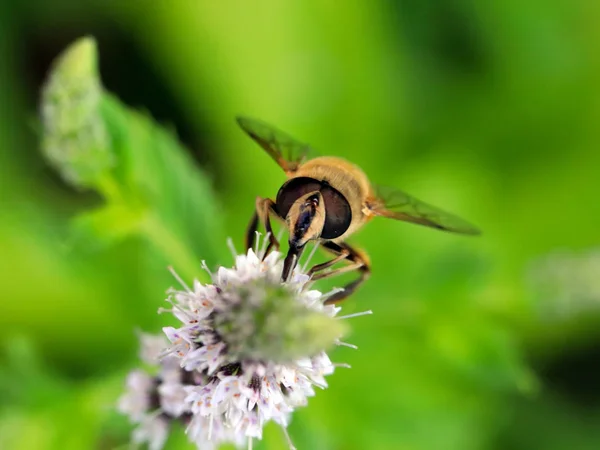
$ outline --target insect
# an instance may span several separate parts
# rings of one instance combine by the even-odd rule
[[[414,198],[397,189],[381,187],[371,184],[362,170],[346,160],[336,157],[312,157],[314,153],[308,145],[261,121],[245,117],[238,117],[237,121],[241,128],[269,154],[284,171],[288,179],[280,188],[275,199],[257,197],[256,209],[248,227],[246,238],[247,249],[252,247],[259,222],[265,227],[269,240],[266,255],[273,248],[279,249],[279,242],[273,233],[270,217],[274,217],[285,223],[289,232],[289,248],[281,275],[284,282],[288,279],[308,242],[315,240],[321,243],[321,247],[335,256],[329,261],[313,266],[308,272],[313,281],[351,271],[358,271],[359,277],[345,286],[343,290],[334,294],[326,300],[326,304],[337,303],[352,294],[370,275],[370,263],[366,253],[352,247],[345,242],[347,238],[375,216],[380,216],[427,226],[441,230],[473,235],[479,234],[479,230],[464,220]],[[329,269],[335,264],[343,261],[349,263],[336,269]]]

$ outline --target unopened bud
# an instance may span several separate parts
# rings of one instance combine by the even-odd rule
[[[42,92],[41,112],[43,127],[42,151],[51,165],[57,169],[65,180],[79,187],[89,187],[98,181],[99,177],[112,167],[115,158],[111,151],[109,136],[99,110],[102,93],[102,89],[97,70],[97,50],[95,41],[91,38],[82,38],[75,42],[60,55],[55,62]]]

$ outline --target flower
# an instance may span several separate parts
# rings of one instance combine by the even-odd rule
[[[160,369],[154,377],[149,371],[137,369],[129,373],[126,383],[127,390],[119,399],[118,408],[120,412],[129,416],[130,420],[138,425],[132,436],[132,441],[137,444],[148,443],[149,450],[159,450],[163,447],[168,435],[170,419],[178,417],[184,414],[181,401],[173,401],[177,396],[172,394],[178,390],[183,393],[181,371],[177,364],[173,364],[175,358],[164,358],[160,363]],[[146,334],[140,334],[142,346],[140,354],[141,359],[148,365],[159,365],[159,352],[167,343],[163,336],[154,336]]]
[[[325,351],[334,344],[352,346],[339,340],[345,330],[341,319],[348,317],[338,317],[339,307],[323,304],[328,295],[309,288],[312,280],[297,266],[289,282],[281,283],[282,261],[281,253],[249,250],[246,254],[235,255],[235,266],[230,269],[221,267],[211,275],[213,283],[203,284],[195,280],[191,289],[173,272],[184,290],[169,289],[170,308],[158,311],[171,313],[180,322],[178,327],[164,327],[165,338],[142,335],[141,357],[147,363],[154,364],[156,376],[137,370],[129,375],[126,392],[120,400],[120,410],[139,426],[134,433],[134,441],[148,442],[151,449],[160,449],[166,437],[169,421],[178,420],[185,424],[188,437],[199,449],[217,448],[222,442],[251,448],[253,438],[261,439],[265,424],[274,420],[283,430],[290,448],[294,448],[286,431],[293,411],[298,407],[305,406],[317,387],[324,389],[328,386],[325,377],[333,373],[336,366],[348,366],[332,363]]]

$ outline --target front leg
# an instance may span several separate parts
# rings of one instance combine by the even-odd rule
[[[263,224],[269,239],[269,244],[265,252],[265,257],[274,246],[277,251],[279,248],[279,243],[274,234],[271,225],[270,218],[270,214],[273,214],[277,217],[279,217],[275,208],[275,202],[268,198],[264,199],[260,197],[257,197],[256,202],[256,210],[249,224],[246,234],[246,248],[251,249],[254,244],[255,236],[258,226],[259,221]]]
[[[329,241],[322,244],[323,248],[337,256],[331,260],[324,263],[313,266],[308,273],[314,281],[336,275],[355,270],[360,272],[359,278],[346,285],[343,290],[332,295],[325,302],[325,304],[332,304],[340,302],[352,294],[370,275],[370,264],[367,256],[362,252],[353,248],[345,243],[337,244]],[[338,262],[345,260],[351,263],[349,265],[328,271],[323,271]]]

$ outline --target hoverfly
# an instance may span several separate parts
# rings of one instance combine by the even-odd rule
[[[343,290],[328,298],[327,304],[336,303],[348,297],[370,274],[370,263],[366,254],[344,242],[347,238],[375,216],[380,216],[427,226],[441,230],[471,235],[479,234],[479,230],[464,220],[414,198],[399,190],[372,185],[362,170],[346,160],[336,157],[312,157],[312,148],[262,121],[238,116],[237,121],[241,128],[269,154],[284,171],[288,179],[280,188],[275,199],[257,197],[256,209],[248,227],[246,238],[247,248],[252,248],[259,220],[265,228],[270,240],[265,255],[273,248],[279,249],[279,243],[272,230],[270,219],[271,215],[285,223],[289,232],[289,250],[285,259],[281,280],[286,281],[292,272],[307,243],[312,240],[319,241],[324,249],[335,255],[331,260],[314,266],[307,273],[315,280],[355,270],[359,271],[359,278],[346,285]],[[350,263],[340,268],[325,270],[342,261]]]

